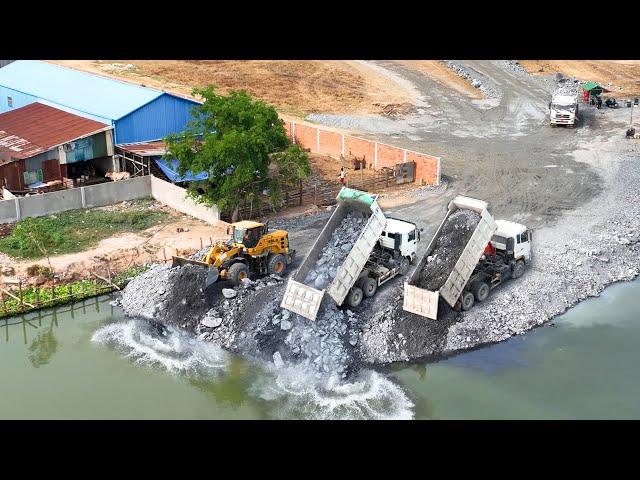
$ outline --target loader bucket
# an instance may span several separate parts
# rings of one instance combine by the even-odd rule
[[[209,264],[205,262],[200,261],[178,256],[172,256],[172,268],[178,266],[182,266],[188,264],[203,266],[205,268],[209,268]]]
[[[219,278],[219,272],[218,268],[214,266],[210,266],[208,270],[207,276],[205,280],[205,290],[212,286],[215,282],[216,283]]]

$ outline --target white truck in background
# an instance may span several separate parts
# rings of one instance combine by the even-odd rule
[[[458,196],[449,203],[447,212],[431,240],[421,260],[410,278],[404,285],[403,310],[432,319],[437,319],[439,298],[442,297],[453,309],[470,310],[476,301],[482,302],[488,297],[491,290],[510,278],[519,278],[531,260],[531,231],[524,225],[504,220],[494,220],[488,209],[488,204],[484,201],[462,196]],[[433,250],[437,239],[448,217],[458,209],[467,209],[480,213],[481,219],[445,282],[438,291],[430,291],[419,286],[420,274]]]
[[[579,95],[577,82],[566,79],[560,82],[549,104],[550,126],[554,127],[558,125],[564,125],[571,128],[575,127],[579,109],[578,104]]]

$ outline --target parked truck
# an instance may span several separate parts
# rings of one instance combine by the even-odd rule
[[[487,299],[491,291],[508,279],[520,277],[531,260],[531,231],[521,224],[504,220],[494,220],[488,209],[488,204],[483,201],[458,195],[448,206],[447,213],[432,238],[423,256],[414,272],[404,286],[403,310],[432,319],[437,319],[439,298],[442,297],[453,309],[470,310],[476,301],[481,302]],[[419,287],[420,275],[430,257],[439,236],[447,219],[458,209],[468,209],[480,213],[480,220],[444,284],[436,292]]]
[[[416,258],[417,243],[420,238],[420,230],[413,223],[395,219],[386,219],[377,202],[377,196],[347,188],[342,188],[337,197],[338,204],[316,241],[296,272],[289,280],[280,306],[314,321],[326,291],[338,306],[346,304],[352,307],[358,306],[364,297],[372,297],[379,287],[401,273],[405,273]],[[345,217],[351,213],[368,217],[368,221],[362,230],[345,260],[337,269],[335,277],[326,289],[319,290],[304,283],[308,273],[313,269],[323,249]]]
[[[549,104],[550,126],[554,127],[558,125],[565,125],[572,128],[575,126],[579,108],[578,105],[578,83],[566,80],[559,84],[553,95]]]

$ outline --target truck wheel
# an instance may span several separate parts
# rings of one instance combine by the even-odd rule
[[[361,288],[359,287],[353,287],[350,291],[348,295],[347,300],[348,305],[354,308],[356,308],[361,302],[363,298],[363,292]]]
[[[518,260],[514,266],[512,271],[511,278],[514,279],[521,277],[524,272],[525,266],[524,262],[522,260]]]
[[[232,284],[236,285],[236,286],[240,284],[242,279],[249,277],[249,269],[247,265],[239,262],[232,265],[231,266],[228,271],[228,278]]]
[[[374,278],[366,277],[362,282],[360,286],[363,292],[364,296],[368,298],[372,297],[375,293],[377,289],[377,282]]]
[[[470,292],[464,292],[462,296],[461,306],[463,311],[467,311],[473,307],[474,303],[474,295]]]
[[[268,274],[281,274],[285,270],[287,262],[285,257],[281,254],[275,254],[269,258],[268,263]]]
[[[404,275],[406,274],[408,270],[410,265],[410,260],[405,257],[403,257],[400,262],[400,268],[399,266],[400,274]]]
[[[490,290],[489,285],[485,282],[479,282],[472,287],[472,291],[476,301],[482,302],[488,298]]]

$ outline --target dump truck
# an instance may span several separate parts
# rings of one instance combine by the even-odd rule
[[[172,256],[172,267],[188,264],[198,265],[208,269],[204,287],[206,289],[219,280],[229,280],[233,285],[237,285],[251,274],[259,275],[276,274],[282,274],[292,262],[296,252],[289,245],[288,232],[283,230],[269,231],[268,224],[246,220],[230,224],[228,232],[232,237],[228,242],[216,242],[200,261],[178,256]]]
[[[379,286],[408,269],[408,265],[416,258],[416,245],[419,238],[419,231],[414,223],[395,220],[390,223],[386,238],[381,238],[388,221],[377,202],[377,195],[343,187],[337,195],[337,206],[309,252],[295,273],[289,280],[280,306],[314,321],[326,292],[339,307],[346,303],[351,306],[357,306],[362,300],[363,296],[372,296]],[[342,264],[338,266],[335,276],[326,289],[317,289],[304,283],[336,229],[349,214],[359,215],[368,220]]]
[[[549,105],[550,126],[554,127],[558,125],[565,125],[571,128],[575,126],[579,108],[578,105],[578,83],[569,80],[565,80],[559,84],[553,95]]]
[[[459,195],[449,203],[446,214],[427,247],[426,251],[410,278],[404,283],[403,310],[436,320],[438,316],[438,304],[441,296],[448,305],[457,310],[470,310],[476,301],[481,302],[487,299],[492,289],[511,278],[519,278],[531,261],[532,251],[531,247],[532,233],[527,227],[521,224],[504,220],[495,220],[489,212],[487,202]],[[443,227],[451,215],[459,209],[468,209],[480,214],[480,220],[463,250],[444,284],[435,292],[419,286],[421,273],[429,260]]]

